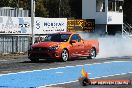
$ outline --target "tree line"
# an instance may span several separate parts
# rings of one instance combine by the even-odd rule
[[[35,3],[35,16],[38,17],[56,18],[61,17],[71,18],[75,18],[79,19],[82,18],[82,0],[36,0]],[[0,7],[8,7],[21,8],[28,9],[30,13],[31,7],[31,0],[0,0],[1,1],[0,3]],[[132,14],[131,16],[132,12],[132,0],[124,0],[124,4],[123,8],[124,14],[124,21],[127,21],[128,23],[132,23]]]
[[[64,17],[70,18],[71,17],[77,18],[81,18],[81,13],[82,13],[81,11],[82,7],[81,0],[35,0],[35,16],[38,17],[47,17],[51,18]],[[28,9],[30,13],[31,11],[31,0],[1,0],[0,5],[0,7],[8,7],[21,8]]]

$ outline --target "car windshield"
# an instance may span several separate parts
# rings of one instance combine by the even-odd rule
[[[57,42],[67,42],[70,36],[70,34],[51,34],[47,35],[44,39],[43,42],[48,42],[46,41],[50,42],[48,41]]]

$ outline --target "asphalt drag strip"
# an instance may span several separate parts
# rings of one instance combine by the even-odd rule
[[[82,86],[78,81],[76,82],[68,83],[55,85],[51,86],[43,87],[39,87],[42,88],[132,88],[132,84],[130,85],[92,85]],[[132,82],[132,73],[127,73],[129,74],[119,75],[106,77],[98,78],[102,80],[103,79],[111,79],[114,80],[112,79],[118,80],[116,79],[120,80],[124,79],[122,80],[131,80],[131,84]]]

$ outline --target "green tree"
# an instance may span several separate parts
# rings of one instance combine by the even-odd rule
[[[71,9],[70,5],[69,0],[61,0],[60,5],[60,13],[61,17],[68,17],[66,18],[71,17]]]
[[[0,0],[0,7],[17,7],[17,0]]]
[[[48,12],[46,8],[45,7],[45,1],[43,0],[35,0],[35,16],[38,17],[48,17]],[[21,8],[25,8],[23,9],[29,10],[29,16],[31,16],[31,0],[19,0],[19,7]]]
[[[49,17],[50,17],[54,18],[59,17],[59,0],[45,0],[46,2],[46,7],[49,12]]]
[[[69,0],[46,0],[46,8],[48,9],[49,13],[49,17],[56,17],[54,18],[59,17],[70,17],[71,15],[71,11],[70,7]]]
[[[1,0],[0,5],[0,7],[9,7],[18,8],[16,7],[27,9],[31,6],[27,3],[31,1],[29,0]]]
[[[31,2],[31,0],[17,0],[18,2],[19,9],[20,8],[22,8],[26,10],[30,8],[32,6],[27,3]]]
[[[77,19],[83,18],[82,17],[82,0],[70,0],[71,14],[71,16]]]
[[[124,14],[124,21],[129,23],[132,24],[132,0],[124,0],[124,4],[123,8]]]
[[[76,19],[82,18],[82,0],[36,0],[36,12],[35,12],[37,17],[50,17],[54,18],[59,17],[59,7],[60,9],[60,17],[71,17],[78,18]],[[31,11],[31,0],[0,0],[0,7],[12,7],[16,8],[18,7],[23,8],[29,10],[29,15]],[[132,0],[124,0],[124,4],[123,8],[124,14],[124,20],[127,21],[127,22],[132,24]]]
[[[43,0],[36,0],[35,7],[35,16],[40,17],[48,17],[48,12],[46,8],[45,7],[45,1]]]

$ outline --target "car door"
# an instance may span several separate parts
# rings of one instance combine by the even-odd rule
[[[70,53],[72,57],[76,57],[78,53],[78,47],[77,49],[78,46],[76,42],[74,43],[72,43],[70,42],[71,46],[70,47]],[[75,34],[71,36],[70,41],[73,41],[71,40],[76,40],[76,38]]]
[[[70,51],[71,49],[71,54],[74,58],[74,56],[78,56],[82,55],[82,51],[84,47],[83,48],[83,44],[79,35],[78,34],[74,34],[73,36],[72,34],[70,41],[75,40],[76,40],[76,42],[71,44]]]
[[[76,34],[76,38],[78,50],[78,55],[80,56],[84,54],[84,42],[83,41],[79,35],[80,34]]]

